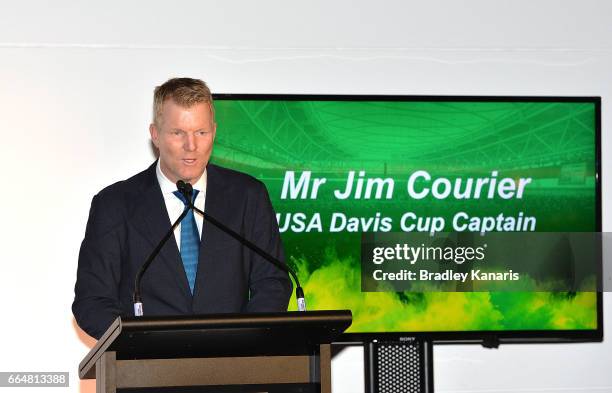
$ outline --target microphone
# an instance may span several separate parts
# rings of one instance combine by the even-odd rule
[[[187,183],[182,180],[178,180],[176,184],[178,190],[191,205],[191,201],[193,192],[193,188],[191,184]],[[189,206],[190,209],[193,206]]]
[[[155,257],[158,255],[162,248],[171,236],[176,228],[185,217],[191,208],[187,205],[184,210],[154,249],[143,264],[136,275],[134,285],[133,301],[134,307],[134,313],[136,317],[143,316],[143,305],[141,297],[140,284],[142,277]],[[190,196],[187,200],[191,201]]]
[[[303,290],[300,284],[296,273],[288,266],[273,256],[231,229],[207,213],[197,208],[193,203],[191,197],[193,190],[192,184],[179,180],[176,184],[179,191],[185,198],[188,202],[189,206],[186,209],[191,209],[200,214],[208,221],[262,257],[267,261],[292,276],[296,285],[296,298],[298,309],[298,311],[306,311],[306,304]]]

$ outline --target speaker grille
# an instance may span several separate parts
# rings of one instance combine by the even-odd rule
[[[421,393],[422,382],[422,376],[421,371],[423,362],[421,358],[422,351],[420,342],[416,341],[409,343],[396,343],[390,344],[378,343],[376,353],[378,367],[377,372],[377,392],[382,393]]]

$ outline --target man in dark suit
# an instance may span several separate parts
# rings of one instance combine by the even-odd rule
[[[212,95],[203,81],[187,78],[174,78],[156,88],[154,98],[154,120],[150,127],[151,139],[159,151],[159,160],[141,173],[105,188],[93,198],[85,235],[80,251],[74,302],[72,308],[78,325],[91,336],[99,338],[117,316],[133,316],[134,277],[145,259],[182,211],[186,202],[174,193],[176,181],[181,180],[194,184],[194,204],[215,218],[282,261],[284,257],[275,215],[264,184],[247,175],[208,163],[216,133]],[[140,283],[145,315],[179,315],[234,312],[269,312],[286,310],[292,286],[286,274],[198,215],[190,212],[150,266]]]

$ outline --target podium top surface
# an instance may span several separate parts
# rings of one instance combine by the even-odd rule
[[[330,343],[350,326],[353,317],[349,310],[335,311],[289,312],[274,313],[220,314],[158,317],[117,318],[79,365],[79,378],[95,378],[95,365],[97,360],[104,352],[114,351],[118,360],[133,359],[158,359],[199,357],[298,355],[314,354],[320,344]]]

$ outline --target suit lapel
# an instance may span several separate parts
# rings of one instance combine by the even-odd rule
[[[156,165],[154,164],[147,171],[147,175],[141,191],[142,203],[139,205],[134,222],[134,226],[148,238],[152,244],[151,249],[147,251],[147,256],[163,237],[170,228],[172,223],[170,222],[164,199],[156,175]],[[170,277],[162,277],[157,279],[167,280],[174,280],[180,290],[181,295],[187,302],[187,304],[191,304],[191,295],[187,278],[176,242],[175,238],[173,235],[162,248],[156,259],[162,259],[156,262],[164,263],[171,272]]]
[[[201,309],[203,303],[209,302],[213,294],[209,292],[214,285],[219,285],[214,278],[217,274],[215,266],[224,262],[219,258],[223,258],[224,251],[219,246],[227,242],[227,235],[215,226],[206,220],[204,220],[199,255],[198,268],[193,298],[194,302],[193,305],[194,309]],[[209,214],[223,223],[228,223],[228,219],[227,215],[231,208],[228,205],[228,190],[214,165],[208,165],[207,170],[207,180],[205,206],[205,212]]]

